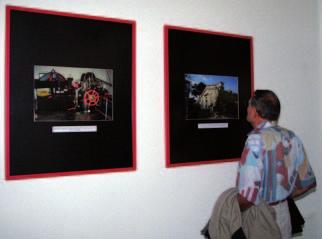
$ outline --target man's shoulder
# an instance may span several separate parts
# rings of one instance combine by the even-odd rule
[[[295,132],[289,129],[278,125],[275,125],[273,126],[265,128],[262,128],[259,133],[265,134],[266,133],[273,133],[278,134],[289,135],[291,137],[297,137],[295,133],[293,133]]]
[[[281,134],[285,137],[292,138],[298,138],[298,137],[295,133],[295,132],[291,130],[284,127],[278,126],[274,126],[276,127],[272,127],[272,130]]]
[[[279,126],[280,125],[275,125],[273,126],[259,129],[255,129],[248,134],[248,138],[251,139],[260,139],[271,138],[287,139],[291,140],[293,140],[291,139],[300,140],[298,136],[291,130],[287,128]]]
[[[271,127],[263,129],[263,130],[261,133],[261,137],[264,138],[275,138],[276,141],[279,141],[288,142],[292,144],[302,144],[302,142],[295,132],[287,128],[279,126],[276,125],[276,126]]]

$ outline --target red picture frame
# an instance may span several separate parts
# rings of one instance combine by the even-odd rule
[[[247,133],[251,129],[250,125],[246,122],[246,110],[249,98],[253,91],[253,38],[249,36],[185,27],[169,25],[164,25],[164,62],[165,122],[166,167],[170,168],[182,166],[190,166],[204,164],[230,162],[239,160]],[[184,89],[187,89],[185,77],[190,74],[196,76],[226,76],[238,78],[239,115],[239,119],[220,119],[215,117],[199,120],[186,120],[187,106]],[[194,96],[195,106],[198,107],[196,96]]]
[[[115,172],[124,172],[136,170],[136,35],[136,21],[120,19],[23,7],[17,6],[6,6],[5,91],[5,179],[10,180],[50,177]],[[84,68],[113,69],[114,79],[114,93],[124,97],[113,97],[114,110],[113,120],[97,120],[62,122],[56,121],[40,122],[34,121],[34,112],[33,108],[34,88],[33,70],[35,65],[77,67]],[[60,95],[64,101],[64,93]]]

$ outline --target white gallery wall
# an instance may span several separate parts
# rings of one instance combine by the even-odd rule
[[[80,239],[101,239],[105,238],[138,239],[191,239],[202,238],[200,231],[207,221],[215,201],[221,192],[235,184],[237,162],[165,169],[164,109],[163,24],[174,25],[253,36],[254,40],[254,74],[255,88],[270,88],[277,92],[282,102],[282,111],[280,124],[296,131],[303,140],[318,180],[318,187],[316,192],[297,202],[306,220],[305,232],[297,238],[318,239],[322,233],[322,196],[321,191],[322,177],[321,150],[322,134],[322,82],[321,60],[322,22],[321,0],[246,0],[242,1],[232,0],[161,0],[76,0],[72,1],[58,0],[53,1],[35,0],[0,0],[0,113],[0,189],[0,239]],[[136,91],[137,99],[136,117],[137,147],[137,170],[132,172],[100,174],[11,181],[4,180],[4,122],[5,16],[5,8],[6,4],[60,11],[125,19],[135,20],[137,25]]]

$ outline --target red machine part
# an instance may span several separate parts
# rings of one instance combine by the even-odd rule
[[[95,106],[97,105],[99,101],[99,97],[100,97],[98,92],[94,90],[89,90],[85,92],[84,97],[84,104],[87,106]]]

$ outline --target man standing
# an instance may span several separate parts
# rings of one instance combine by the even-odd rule
[[[276,213],[276,221],[280,229],[283,239],[287,239],[291,238],[292,231],[287,200],[288,197],[296,197],[316,186],[316,180],[311,167],[306,157],[302,142],[292,131],[282,128],[277,125],[277,121],[280,113],[280,103],[278,98],[275,93],[269,90],[256,90],[254,94],[249,101],[247,112],[247,121],[254,127],[253,131],[249,134],[239,163],[237,179],[238,195],[238,201],[242,212],[253,205],[256,205],[263,200],[273,207]]]

